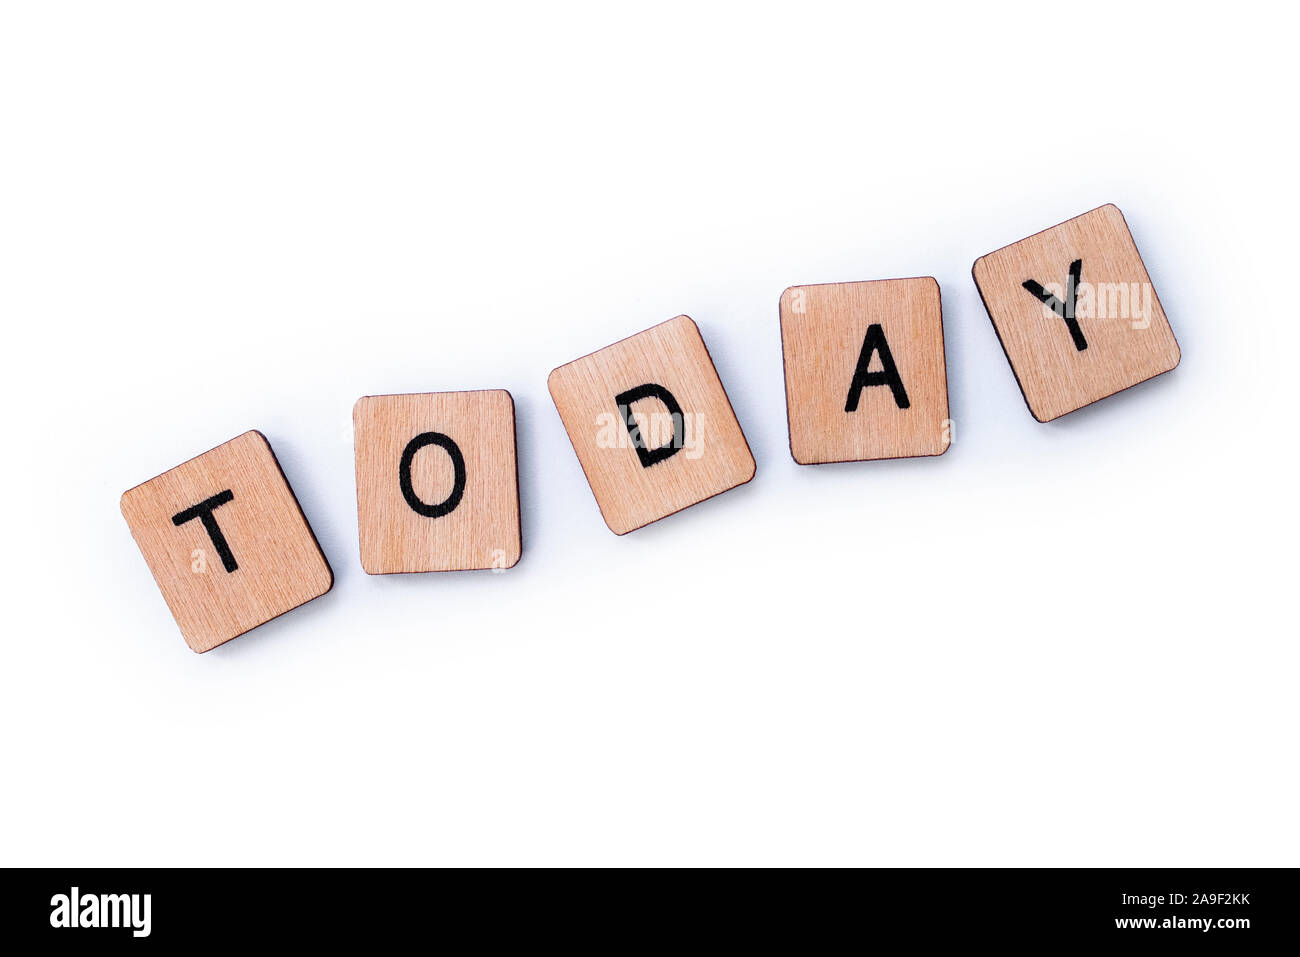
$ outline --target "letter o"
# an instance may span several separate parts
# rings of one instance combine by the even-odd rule
[[[399,478],[401,490],[408,505],[418,514],[432,518],[442,517],[450,513],[458,506],[465,490],[467,476],[463,455],[458,445],[447,435],[436,432],[426,432],[415,437],[408,443],[403,451],[399,467]],[[453,465],[454,478],[452,491],[442,503],[427,504],[417,496],[412,485],[411,470],[414,458],[417,452],[429,445],[437,445],[446,451]]]

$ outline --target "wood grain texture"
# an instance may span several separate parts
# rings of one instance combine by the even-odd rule
[[[686,316],[679,316],[554,370],[547,379],[550,392],[607,525],[619,536],[752,480],[756,464],[695,322]],[[649,382],[665,388],[682,407],[682,441],[676,454],[643,467],[619,411],[615,397]],[[672,417],[656,399],[644,399],[628,406],[648,448],[657,448],[674,439]]]
[[[196,652],[205,652],[331,590],[334,576],[264,435],[250,431],[122,494],[121,511],[188,645]],[[199,518],[176,525],[172,517],[229,489],[231,498],[211,512],[238,567],[228,572],[208,532]]]
[[[513,398],[505,389],[461,392],[368,396],[358,400],[353,410],[361,563],[368,574],[385,574],[510,568],[519,561],[522,548]],[[464,462],[464,489],[455,507],[442,516],[418,514],[408,503],[400,486],[399,466],[408,443],[424,433],[438,433],[453,440]],[[454,488],[454,466],[448,450],[431,444],[416,451],[411,460],[411,489],[421,502],[445,503]]]
[[[940,289],[933,277],[797,286],[785,290],[779,302],[791,455],[804,465],[943,454],[951,443]],[[869,328],[879,325],[906,395],[907,407],[902,409],[890,385],[882,384],[855,389],[856,409],[845,410]],[[879,351],[868,348],[869,370],[880,373],[885,369]]]
[[[1177,367],[1181,353],[1121,211],[1113,205],[1106,205],[977,259],[972,270],[975,281],[1032,415],[1044,423]],[[1080,350],[1064,320],[1023,285],[1028,281],[1067,287],[1071,264],[1081,260],[1081,278],[1076,320],[1087,348]]]

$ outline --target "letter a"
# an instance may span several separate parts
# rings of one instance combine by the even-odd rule
[[[899,409],[909,409],[910,402],[880,324],[873,324],[867,329],[845,405],[845,412],[857,412],[862,389],[868,386],[889,385]],[[872,356],[879,352],[883,370],[879,372],[869,371]]]

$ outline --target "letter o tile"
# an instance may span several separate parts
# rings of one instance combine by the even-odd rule
[[[363,569],[371,575],[512,568],[522,555],[513,399],[506,390],[367,396],[358,400],[353,410],[360,552]]]

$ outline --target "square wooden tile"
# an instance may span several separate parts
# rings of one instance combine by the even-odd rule
[[[553,370],[548,379],[549,390],[606,522],[612,531],[621,535],[752,480],[756,465],[696,324],[688,316],[680,316]]]
[[[383,574],[509,568],[522,556],[513,397],[505,390],[458,392],[368,396],[357,401],[353,413],[361,563],[368,574]]]
[[[973,276],[1031,413],[1044,423],[1177,367],[1180,350],[1121,211],[1108,204],[982,257],[974,263]]]
[[[251,430],[122,494],[121,511],[189,647],[203,653],[331,590],[333,574],[264,435]]]
[[[802,465],[943,454],[951,442],[940,292],[936,279],[916,278],[799,286],[786,289],[779,302],[791,454]]]

